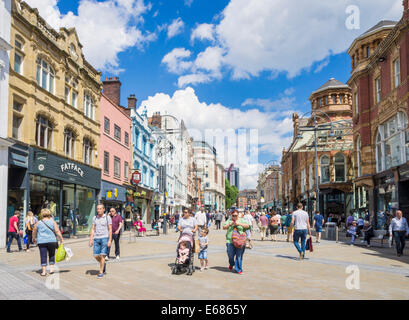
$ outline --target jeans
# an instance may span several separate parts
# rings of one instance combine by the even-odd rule
[[[50,265],[54,265],[55,263],[55,253],[58,246],[58,243],[43,243],[45,244],[40,244],[38,245],[40,252],[41,266],[47,266],[47,254],[48,256]]]
[[[220,230],[221,228],[221,221],[220,220],[216,220],[216,224],[217,230]]]
[[[405,241],[406,231],[393,231],[393,235],[396,243],[396,249],[398,254],[403,254],[403,253],[405,246]]]
[[[294,244],[297,249],[299,253],[303,253],[305,254],[306,241],[307,233],[308,233],[307,230],[296,230],[294,231],[293,240]],[[301,246],[300,248],[299,241],[301,238]]]
[[[19,234],[15,232],[8,232],[8,237],[7,252],[10,252],[10,249],[13,239],[16,239],[18,246],[20,252],[22,249],[21,240]]]
[[[115,244],[115,257],[120,256],[120,237],[121,233],[117,234],[112,234],[112,239]],[[112,242],[110,247],[108,247],[108,257],[110,256],[111,246],[112,248]]]
[[[243,272],[242,267],[243,255],[245,251],[245,246],[242,248],[236,248],[232,243],[228,243],[226,244],[227,248],[227,252],[229,261],[229,266],[233,267],[234,266],[236,272]]]
[[[30,248],[30,244],[32,244],[32,232],[34,231],[30,230],[27,230],[26,232],[27,236],[27,240],[26,249],[28,250]]]

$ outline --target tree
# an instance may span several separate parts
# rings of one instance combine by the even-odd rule
[[[225,193],[226,209],[229,209],[236,203],[239,192],[236,186],[231,186],[228,180],[226,178],[225,183]]]

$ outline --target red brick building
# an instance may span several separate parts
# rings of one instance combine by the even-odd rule
[[[400,22],[388,21],[382,21],[359,37],[354,41],[348,51],[352,61],[352,68],[351,77],[348,83],[352,90],[353,98],[353,105],[355,181],[355,199],[356,207],[362,210],[368,209],[373,217],[379,211],[402,209],[405,215],[409,216],[409,137],[408,120],[409,106],[408,102],[409,94],[409,0],[403,1],[404,12]]]

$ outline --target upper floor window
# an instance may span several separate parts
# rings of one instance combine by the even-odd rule
[[[127,146],[129,146],[129,136],[128,132],[125,132],[124,139],[126,147]]]
[[[326,156],[322,156],[320,160],[321,172],[321,183],[326,183],[330,182],[330,159],[329,157],[325,155]]]
[[[344,104],[345,102],[345,98],[344,100],[345,96],[342,94],[338,97],[340,97],[340,104]]]
[[[396,88],[400,85],[401,81],[400,72],[400,57],[393,62],[394,70],[394,87]]]
[[[355,114],[358,115],[359,113],[359,95],[357,91],[355,94],[354,101],[355,99],[354,103],[355,101]]]
[[[72,130],[68,129],[66,129],[64,133],[64,145],[65,155],[68,157],[73,158],[74,156],[74,150],[75,136]]]
[[[381,100],[381,79],[379,76],[375,81],[376,98],[376,103],[379,103]]]
[[[409,159],[409,138],[408,117],[402,112],[400,112],[385,123],[379,126],[378,129],[376,145],[377,171],[379,172],[384,171],[407,162]]]
[[[120,178],[121,166],[121,162],[120,158],[116,157],[114,157],[114,177],[116,178]]]
[[[367,46],[366,49],[366,58],[369,58],[370,56],[370,46]]]
[[[14,64],[14,71],[20,74],[23,74],[23,69],[24,51],[23,53],[24,46],[24,42],[21,38],[17,36],[15,41],[15,45]]]
[[[130,163],[126,162],[124,164],[124,178],[127,182],[129,178],[129,164]]]
[[[334,95],[332,95],[332,102],[333,104],[337,104],[337,97],[334,93]]]
[[[114,138],[119,141],[121,141],[121,128],[119,126],[115,125],[114,126]]]
[[[108,118],[104,117],[104,131],[105,133],[110,134],[110,120]]]
[[[43,88],[51,93],[54,93],[54,89],[55,73],[51,66],[45,61],[42,59],[38,58],[37,61],[37,72],[36,76],[37,84]]]
[[[335,181],[338,182],[345,182],[346,180],[346,170],[345,166],[346,166],[344,154],[338,153],[335,157],[334,165],[335,167]]]
[[[105,174],[109,174],[109,152],[104,151],[104,163],[103,167],[104,171]]]
[[[51,149],[52,145],[52,135],[53,127],[51,123],[47,118],[40,116],[38,116],[36,120],[36,142],[37,146],[44,148]]]
[[[95,107],[94,102],[90,95],[86,93],[84,96],[84,114],[89,118],[93,120],[94,120],[95,111]]]
[[[83,162],[87,164],[92,165],[93,146],[92,142],[88,139],[85,138],[83,141]]]
[[[357,151],[357,173],[358,177],[361,177],[362,175],[362,169],[361,146],[361,138],[359,137],[358,136],[356,149]]]

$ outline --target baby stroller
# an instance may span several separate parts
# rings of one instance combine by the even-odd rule
[[[194,272],[195,271],[194,264],[194,234],[190,235],[185,233],[184,234],[182,233],[178,241],[177,250],[176,248],[177,255],[176,257],[175,264],[172,268],[172,274],[179,274],[186,273],[191,276]],[[179,252],[180,246],[182,242],[186,242],[186,247],[189,251],[187,258],[184,262],[180,262],[180,256]]]

